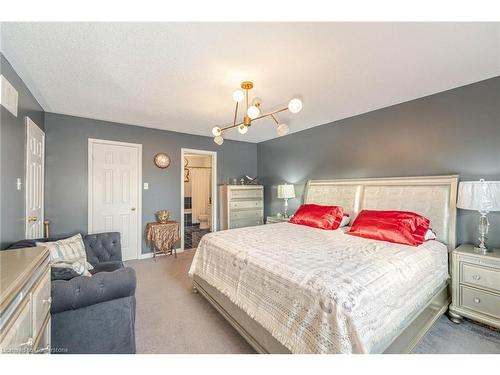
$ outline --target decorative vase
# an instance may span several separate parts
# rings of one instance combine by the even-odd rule
[[[155,215],[158,223],[164,223],[168,222],[169,216],[169,211],[167,210],[160,210],[155,213]]]

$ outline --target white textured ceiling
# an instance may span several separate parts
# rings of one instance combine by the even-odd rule
[[[232,123],[233,109],[232,93],[244,79],[255,81],[254,95],[262,98],[265,110],[285,105],[294,95],[303,98],[303,111],[296,115],[287,113],[280,115],[280,120],[288,123],[293,132],[500,75],[500,23],[75,23],[1,23],[2,52],[15,68],[46,111],[202,135],[211,135],[212,125]],[[246,135],[240,135],[234,130],[226,134],[226,138],[257,142],[277,137],[272,119],[264,119],[255,123]]]

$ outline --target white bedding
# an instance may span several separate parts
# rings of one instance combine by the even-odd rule
[[[200,242],[189,272],[191,276],[196,274],[220,291],[266,329],[293,353],[365,353],[382,351],[409,321],[441,287],[448,277],[447,247],[438,241],[428,241],[418,247],[414,247],[360,238],[345,234],[343,230],[327,231],[289,223],[280,223],[218,232],[205,235]]]

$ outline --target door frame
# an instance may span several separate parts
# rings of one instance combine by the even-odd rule
[[[100,144],[130,147],[137,148],[139,160],[138,161],[138,196],[137,213],[138,217],[137,224],[137,237],[138,241],[136,255],[136,259],[140,259],[142,252],[142,243],[143,239],[142,232],[142,181],[143,177],[142,172],[142,144],[123,142],[92,138],[88,138],[88,179],[87,183],[88,199],[88,211],[87,209],[88,218],[87,231],[90,235],[93,231],[93,206],[92,208],[93,196],[92,188],[93,182],[93,144]]]
[[[209,155],[211,156],[212,170],[212,215],[212,231],[214,232],[218,230],[217,219],[217,198],[218,194],[217,187],[217,152],[213,151],[185,148],[181,148],[180,179],[181,185],[181,206],[181,216],[180,220],[181,232],[181,244],[180,251],[184,251],[184,238],[185,234],[184,227],[184,160],[185,154],[194,154]]]
[[[41,195],[42,199],[41,210],[41,218],[40,218],[42,229],[42,237],[46,236],[45,235],[44,224],[45,216],[44,218],[45,213],[44,209],[45,205],[45,149],[45,133],[29,116],[25,116],[25,156],[24,167],[25,171],[24,175],[25,179],[24,190],[24,210],[25,214],[24,221],[24,228],[25,238],[28,238],[28,198],[28,176],[29,170],[28,166],[29,146],[28,144],[29,128],[32,127],[38,132],[42,133],[43,143],[43,153],[42,176],[42,190]]]

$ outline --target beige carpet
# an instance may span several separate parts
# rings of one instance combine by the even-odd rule
[[[192,294],[191,280],[187,274],[195,250],[190,250],[178,254],[177,260],[172,256],[158,256],[155,261],[151,259],[129,261],[125,264],[134,268],[137,274],[137,284],[136,297],[137,301],[136,320],[136,341],[137,353],[254,353],[254,351],[223,317],[199,294]]]
[[[177,259],[171,256],[162,256],[157,258],[156,262],[152,259],[129,261],[125,264],[134,268],[137,273],[137,296],[136,335],[137,353],[255,353],[247,343],[219,313],[199,294],[191,294],[191,281],[187,274],[195,250],[190,250],[178,255]],[[443,315],[415,349],[413,353],[500,353],[500,333],[467,321],[458,326],[450,322],[447,317]]]

